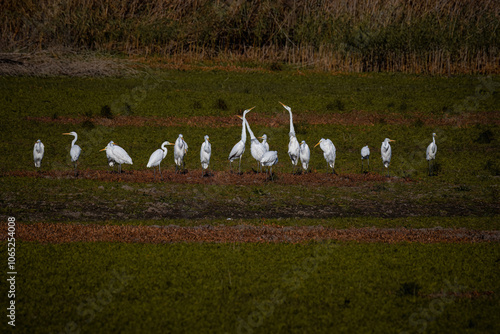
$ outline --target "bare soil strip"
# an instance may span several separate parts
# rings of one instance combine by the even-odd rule
[[[193,227],[182,227],[173,225],[165,226],[138,226],[90,225],[51,223],[37,223],[33,224],[18,224],[16,228],[16,240],[47,243],[96,242],[154,243],[200,242],[219,243],[301,243],[330,240],[347,241],[389,243],[409,242],[428,243],[467,243],[500,242],[500,231],[481,231],[465,229],[445,229],[441,228],[421,229],[391,228],[361,228],[341,229],[325,228],[321,226],[296,227],[271,225],[257,226],[246,225],[230,226],[212,226],[208,225]],[[1,240],[5,241],[7,237],[7,223],[0,224]]]
[[[191,170],[181,174],[176,174],[172,171],[162,171],[163,179],[160,181],[158,175],[155,182],[152,170],[137,171],[137,170],[118,173],[109,171],[85,169],[80,171],[75,178],[73,171],[13,171],[0,173],[0,177],[5,176],[28,177],[54,179],[71,179],[80,178],[111,182],[126,182],[149,183],[157,182],[168,183],[193,184],[222,185],[260,185],[271,182],[275,184],[289,184],[311,186],[358,186],[364,182],[417,182],[412,180],[396,177],[387,177],[377,173],[332,175],[331,173],[318,173],[314,172],[300,175],[296,175],[289,173],[279,173],[275,175],[273,180],[270,180],[268,175],[264,172],[260,173],[249,171],[242,174],[234,173],[227,171],[211,171],[211,175],[202,177],[202,170]]]
[[[294,115],[294,122],[313,125],[327,125],[331,124],[347,126],[369,126],[380,123],[396,125],[412,125],[417,121],[426,126],[454,126],[463,127],[476,124],[489,125],[493,124],[500,125],[500,113],[496,111],[476,113],[462,113],[458,115],[449,115],[437,116],[416,112],[410,112],[405,115],[385,112],[371,112],[359,110],[354,110],[347,113],[340,113],[318,114],[312,111],[307,111]],[[142,126],[163,127],[184,126],[217,128],[224,127],[240,126],[242,121],[237,118],[230,116],[206,116],[178,117],[117,116],[112,118],[94,117],[69,117],[63,116],[55,118],[51,117],[40,117],[28,116],[27,120],[46,123],[65,124],[78,124],[89,121],[96,125],[113,127],[118,126]],[[275,128],[289,125],[288,114],[278,113],[272,116],[255,114],[248,118],[251,124]]]

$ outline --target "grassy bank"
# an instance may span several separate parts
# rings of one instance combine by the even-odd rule
[[[496,312],[498,308],[499,279],[495,264],[500,252],[498,245],[406,244],[387,245],[373,244],[333,243],[300,245],[242,244],[187,244],[153,245],[98,243],[79,243],[60,245],[45,245],[33,243],[19,243],[19,273],[17,277],[17,313],[16,331],[27,332],[102,332],[117,331],[129,333],[141,331],[156,332],[289,332],[372,331],[394,333],[424,329],[437,332],[492,331],[496,325]],[[5,332],[6,321],[0,325]]]
[[[57,1],[33,2],[29,1],[3,2],[0,16],[2,24],[0,39],[3,50],[33,50],[60,47],[100,51],[123,54],[159,57],[170,62],[180,63],[209,61],[239,63],[267,63],[270,69],[277,70],[287,64],[329,71],[357,72],[376,71],[398,71],[414,73],[498,73],[497,59],[499,43],[498,22],[498,6],[489,1],[452,1],[434,0],[425,2],[387,1],[375,1],[369,0],[346,3],[340,1],[294,2],[278,1],[164,1],[152,0],[143,2],[70,0],[62,3]]]

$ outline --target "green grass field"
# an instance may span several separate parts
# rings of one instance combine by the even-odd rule
[[[286,226],[319,225],[338,228],[375,227],[499,229],[499,193],[500,157],[498,112],[500,106],[499,77],[456,76],[451,78],[394,74],[334,75],[307,72],[302,76],[291,70],[279,72],[199,70],[195,71],[148,71],[134,77],[110,78],[0,77],[0,129],[3,139],[0,143],[0,216],[15,216],[19,224],[42,223],[193,226],[206,225],[272,224]],[[77,243],[56,245],[18,241],[17,333],[163,332],[266,333],[340,332],[421,333],[494,332],[498,327],[499,243],[469,244],[368,243],[246,244],[163,244]],[[186,162],[187,170],[199,170],[199,149],[205,134],[210,135],[213,150],[211,167],[215,171],[228,171],[227,154],[240,137],[242,123],[218,127],[189,123],[190,117],[221,116],[230,118],[255,105],[248,118],[255,135],[268,134],[271,148],[278,150],[280,161],[275,170],[277,181],[247,185],[214,183],[105,181],[72,176],[69,149],[72,137],[60,135],[64,132],[77,131],[82,152],[79,169],[110,172],[104,152],[99,151],[112,139],[126,149],[135,163],[122,169],[137,174],[145,170],[149,156],[165,140],[174,141],[181,132],[190,146]],[[360,148],[368,143],[372,150],[372,173],[386,175],[380,159],[380,145],[385,137],[394,139],[391,178],[375,181],[331,184],[280,183],[293,170],[287,154],[288,126],[252,125],[252,115],[288,120],[278,100],[292,107],[298,140],[306,140],[311,147],[323,137],[332,139],[337,148],[336,172],[339,179],[360,174]],[[95,124],[100,117],[115,119],[122,116],[180,118],[180,125],[169,127],[154,125],[103,126]],[[367,117],[376,114],[374,123],[324,124],[307,121],[317,116],[349,117],[356,112]],[[425,151],[433,132],[438,133],[438,176],[428,177]],[[32,147],[37,139],[43,140],[46,152],[38,178],[22,174],[33,170]],[[311,154],[311,172],[323,175],[328,171],[318,146]],[[248,143],[241,167],[248,174],[255,166]],[[173,157],[171,149],[161,167],[169,175],[173,173]],[[68,171],[65,177],[43,177],[48,171]],[[65,119],[79,119],[79,124],[64,124]],[[46,117],[45,123],[27,117]],[[4,332],[8,325],[2,321],[0,331]]]

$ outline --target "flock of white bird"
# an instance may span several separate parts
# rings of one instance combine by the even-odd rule
[[[244,111],[242,118],[242,127],[241,140],[233,146],[228,158],[232,172],[232,162],[239,159],[239,170],[241,174],[241,159],[245,151],[247,129],[250,136],[250,150],[252,156],[257,162],[260,171],[262,166],[267,167],[269,175],[272,179],[272,167],[278,163],[278,152],[270,150],[266,135],[256,138],[250,127],[246,116],[254,107]],[[161,148],[152,153],[146,167],[153,167],[155,180],[156,176],[154,167],[158,167],[160,178],[162,178],[160,164],[167,154],[167,145],[174,146],[174,159],[176,167],[176,173],[181,171],[184,167],[184,157],[189,147],[180,133],[174,144],[167,141],[162,143]],[[304,140],[299,144],[294,128],[291,108],[279,102],[290,114],[290,126],[288,150],[288,154],[291,160],[294,173],[297,168],[300,159],[304,172],[308,170],[311,152],[309,147]],[[111,140],[101,151],[106,151],[109,166],[118,165],[118,171],[121,172],[121,164],[133,164],[132,160],[128,153]],[[314,147],[319,145],[322,150],[327,165],[335,174],[336,147],[330,139],[321,138]],[[200,152],[200,158],[203,176],[209,168],[211,153],[211,146],[208,135],[205,135]],[[381,146],[381,156],[383,164],[387,171],[389,177],[389,167],[392,155],[392,151],[390,143],[395,141],[386,137]],[[74,135],[70,151],[71,160],[74,165],[76,176],[77,170],[77,163],[82,150],[76,143],[78,136],[76,132],[63,133],[63,135]],[[426,152],[426,158],[429,164],[429,175],[432,175],[431,163],[435,160],[437,149],[435,140],[436,134],[432,133],[432,141],[428,146]],[[44,146],[40,139],[34,145],[33,154],[35,167],[40,167],[44,154]],[[364,161],[366,159],[369,167],[370,150],[368,146],[364,146],[361,150],[362,172],[364,168]],[[258,139],[262,139],[261,143]]]

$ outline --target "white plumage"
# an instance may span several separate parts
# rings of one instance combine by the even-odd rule
[[[79,145],[75,144],[78,138],[78,137],[77,133],[73,131],[74,132],[67,133],[63,133],[63,135],[70,135],[74,136],[74,138],[71,145],[70,154],[71,160],[74,164],[75,170],[75,176],[76,174],[77,163],[82,150],[81,149]]]
[[[384,167],[387,168],[387,176],[389,176],[389,174],[388,167],[389,167],[392,155],[392,149],[390,143],[391,142],[395,141],[388,138],[385,138],[384,142],[382,142],[381,149],[381,156]]]
[[[267,151],[265,145],[264,145],[260,142],[258,140],[255,136],[250,127],[248,121],[245,116],[245,121],[246,127],[250,135],[251,140],[250,143],[251,154],[254,159],[258,162],[259,168],[260,166],[260,161],[264,153]]]
[[[432,136],[433,137],[432,141],[428,146],[426,152],[426,160],[428,160],[429,168],[429,175],[432,175],[431,170],[431,160],[435,160],[437,151],[437,146],[435,141],[436,133],[433,133]]]
[[[332,173],[335,173],[334,167],[335,163],[336,155],[336,149],[334,145],[330,139],[326,139],[322,138],[321,139],[315,146],[315,147],[319,145],[321,149],[322,149],[324,153],[323,154],[328,166],[332,169]]]
[[[251,107],[253,108],[248,109],[243,112],[242,123],[242,125],[241,140],[235,144],[229,154],[228,159],[230,161],[231,171],[232,169],[232,162],[237,159],[239,159],[239,170],[241,173],[241,158],[245,150],[246,138],[246,128],[245,115],[251,110],[256,107]]]
[[[288,153],[292,163],[293,167],[294,171],[296,167],[297,166],[300,152],[300,146],[295,134],[293,122],[293,117],[292,112],[290,107],[283,104],[284,103],[278,102],[289,112],[290,118],[290,126],[289,139],[290,137],[288,148]]]
[[[157,166],[160,174],[160,177],[162,177],[160,163],[161,165],[162,160],[166,157],[168,151],[166,146],[169,145],[174,145],[169,142],[170,141],[166,141],[162,143],[161,148],[154,151],[151,155],[148,162],[147,167],[148,168],[153,167],[154,173],[154,179],[155,177],[155,171],[154,167]]]
[[[133,163],[131,158],[125,150],[121,147],[112,142],[109,142],[105,148],[100,150],[100,151],[104,151],[105,150],[109,162],[109,158],[119,165],[119,171],[121,174],[121,165],[124,164],[130,164],[132,165]]]
[[[204,170],[208,168],[209,166],[211,155],[211,144],[209,140],[209,136],[205,135],[204,137],[204,141],[201,146],[200,153],[200,157],[201,165]]]
[[[268,170],[271,177],[272,179],[272,166],[276,165],[278,161],[278,156],[277,151],[268,151],[264,153],[260,161],[261,165],[267,167],[269,167]]]
[[[262,137],[259,137],[259,139],[263,139],[262,140],[261,144],[264,146],[266,151],[269,151],[269,143],[267,141],[267,135],[265,134],[264,133]]]
[[[187,152],[188,148],[188,144],[184,141],[183,136],[184,135],[180,134],[176,140],[174,147],[174,159],[176,166],[176,171],[185,165],[184,162],[184,157]]]
[[[44,145],[39,138],[34,145],[33,151],[34,163],[35,167],[39,168],[40,166],[41,168],[41,162],[43,158],[44,154]]]
[[[302,168],[306,171],[307,171],[310,159],[310,149],[306,142],[304,140],[301,142],[300,149],[300,159],[302,164]]]
[[[369,168],[369,164],[370,150],[368,144],[361,149],[361,154],[362,168],[362,172],[364,168],[364,160],[367,160],[368,164],[368,168]]]

